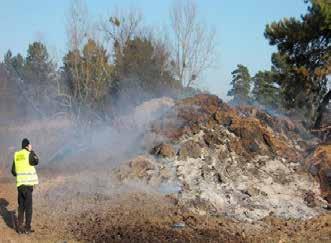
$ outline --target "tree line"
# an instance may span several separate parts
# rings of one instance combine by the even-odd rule
[[[301,113],[302,117],[308,122],[308,126],[313,127],[320,127],[321,118],[327,107],[331,98],[330,76],[331,68],[331,3],[327,0],[311,0],[306,2],[308,6],[307,12],[298,19],[292,17],[283,19],[266,25],[264,36],[269,42],[269,44],[277,47],[277,52],[273,53],[271,57],[272,66],[270,70],[264,70],[258,71],[252,78],[247,67],[240,63],[232,73],[231,88],[227,94],[233,97],[232,103],[252,103],[257,102],[277,110],[288,111],[292,109]]]
[[[178,98],[196,93],[195,85],[201,81],[203,74],[212,66],[215,59],[215,33],[200,20],[197,8],[193,1],[175,1],[169,12],[170,21],[169,29],[171,33],[156,31],[155,27],[144,24],[142,13],[136,10],[118,11],[96,24],[90,21],[87,8],[82,0],[74,0],[71,5],[67,18],[68,49],[59,64],[52,58],[45,44],[37,41],[29,45],[25,56],[19,53],[14,56],[9,49],[0,65],[0,90],[7,83],[14,85],[18,96],[23,99],[21,103],[27,104],[40,116],[47,116],[63,112],[73,114],[78,118],[84,117],[106,119],[126,111],[147,99],[168,96]],[[228,93],[234,103],[258,103],[279,111],[287,111],[294,110],[300,113],[310,126],[318,127],[323,113],[326,109],[331,98],[330,83],[331,46],[330,42],[331,28],[331,4],[326,0],[307,0],[308,11],[298,19],[291,17],[266,25],[264,34],[270,45],[277,46],[277,51],[271,55],[271,70],[260,70],[252,77],[247,67],[240,63],[232,73],[231,88]]]
[[[70,112],[77,117],[90,116],[94,118],[106,119],[118,113],[129,109],[147,99],[165,96],[179,97],[191,94],[197,91],[193,87],[201,78],[202,74],[211,66],[215,45],[214,32],[200,20],[197,8],[193,1],[185,1],[175,2],[169,12],[170,21],[169,34],[156,31],[155,27],[144,24],[142,14],[134,9],[116,12],[111,16],[96,24],[91,23],[86,5],[80,0],[76,0],[71,3],[67,19],[68,52],[63,56],[61,64],[54,61],[44,43],[38,41],[31,43],[28,47],[26,57],[19,53],[15,56],[9,49],[0,65],[0,69],[5,69],[5,78],[20,89],[20,94],[36,113],[42,116],[52,115],[58,112]]]

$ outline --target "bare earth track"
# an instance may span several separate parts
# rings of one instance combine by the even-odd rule
[[[196,215],[176,205],[176,199],[149,193],[135,193],[114,198],[101,197],[97,195],[93,198],[85,198],[86,202],[81,201],[84,197],[79,198],[75,203],[79,208],[81,204],[89,204],[98,201],[93,208],[76,214],[66,213],[66,208],[61,206],[68,203],[63,201],[53,208],[49,208],[45,205],[36,203],[33,225],[36,232],[31,235],[17,235],[13,228],[13,216],[17,205],[16,200],[16,189],[13,181],[3,180],[0,184],[0,208],[1,212],[0,229],[1,242],[262,242],[330,242],[331,236],[331,214],[322,215],[317,218],[306,221],[294,220],[282,220],[271,216],[252,224],[238,222],[222,217],[215,217]],[[184,223],[184,227],[175,227],[175,223]]]

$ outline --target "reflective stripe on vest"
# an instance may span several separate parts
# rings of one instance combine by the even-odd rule
[[[15,153],[14,159],[16,174],[16,184],[18,188],[21,185],[34,185],[38,184],[38,177],[34,166],[31,166],[29,162],[29,158],[30,152],[25,149],[23,149]]]

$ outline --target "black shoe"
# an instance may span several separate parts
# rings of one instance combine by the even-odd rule
[[[17,234],[24,234],[25,233],[25,229],[23,228],[17,228],[16,230]]]
[[[18,226],[16,230],[16,231],[18,234],[22,234],[25,233],[25,229],[21,226]]]
[[[30,234],[36,231],[34,231],[34,230],[30,228],[26,228],[24,232],[26,234]]]

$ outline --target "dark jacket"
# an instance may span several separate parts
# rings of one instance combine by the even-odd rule
[[[29,163],[31,166],[35,166],[38,165],[39,161],[39,159],[37,155],[36,155],[34,151],[31,151],[29,155]],[[16,177],[16,173],[15,162],[13,159],[12,169],[11,170],[12,175]]]

